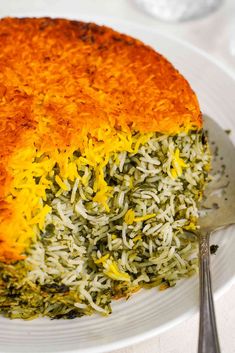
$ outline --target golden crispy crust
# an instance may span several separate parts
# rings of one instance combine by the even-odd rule
[[[84,131],[95,139],[99,128],[107,125],[118,130],[128,130],[145,132],[154,131],[169,133],[201,128],[202,122],[197,99],[189,84],[165,58],[141,42],[126,35],[120,34],[107,27],[86,23],[61,19],[39,18],[5,18],[0,21],[0,139],[1,143],[0,156],[0,220],[11,215],[4,200],[11,182],[11,176],[7,167],[9,159],[15,151],[33,144],[37,149],[46,150],[50,148],[66,148],[72,144],[80,148],[79,137]]]
[[[0,181],[3,186],[6,175],[3,158],[8,155],[20,144],[24,143],[24,134],[29,131],[38,134],[37,127],[38,120],[47,117],[47,123],[50,133],[54,134],[58,144],[69,144],[71,133],[84,125],[98,126],[108,119],[119,128],[125,125],[131,126],[134,130],[147,131],[176,132],[185,128],[200,128],[202,123],[197,99],[188,83],[166,59],[149,47],[137,40],[130,37],[116,32],[109,28],[92,24],[61,19],[39,18],[5,18],[0,21],[0,139],[2,144]]]

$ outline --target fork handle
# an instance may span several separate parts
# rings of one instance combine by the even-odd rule
[[[198,349],[198,353],[220,353],[219,341],[218,338],[214,308],[212,288],[211,284],[210,265],[210,257],[209,234],[199,235],[199,243],[200,249],[199,253],[200,269],[200,313],[199,334]]]

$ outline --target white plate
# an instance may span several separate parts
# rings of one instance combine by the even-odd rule
[[[23,353],[71,352],[90,353],[106,352],[139,342],[166,330],[184,320],[198,310],[198,278],[196,277],[181,282],[176,287],[160,293],[157,289],[143,291],[135,295],[128,301],[118,301],[113,304],[113,314],[106,319],[98,316],[86,317],[69,321],[52,321],[45,319],[40,319],[28,322],[18,320],[12,321],[0,317],[0,352]],[[106,24],[122,32],[129,34],[142,40],[167,57],[187,78],[198,95],[202,111],[212,117],[224,128],[229,128],[235,131],[235,105],[234,101],[235,81],[208,57],[198,50],[182,42],[162,35],[157,32],[138,25],[108,19],[88,18],[81,18],[95,21],[100,24]],[[213,285],[216,297],[226,290],[234,282],[235,272],[235,234],[234,227],[222,232],[217,232],[212,241],[220,246],[217,255],[212,257],[212,265]],[[55,16],[59,14],[53,13],[47,15]],[[36,15],[28,13],[25,15]],[[234,133],[232,137],[235,142]]]

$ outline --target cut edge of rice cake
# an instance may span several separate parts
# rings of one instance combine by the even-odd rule
[[[142,288],[149,288],[157,286],[162,290],[173,286],[181,279],[195,274],[198,270],[197,259],[197,237],[185,235],[184,230],[194,230],[198,213],[196,201],[200,199],[208,174],[210,156],[202,134],[194,132],[190,134],[183,133],[176,136],[153,135],[134,153],[121,152],[111,158],[104,170],[111,177],[110,182],[115,189],[109,205],[111,212],[107,211],[91,199],[91,189],[95,182],[85,165],[83,170],[88,185],[76,181],[66,184],[68,189],[61,192],[61,187],[54,181],[54,196],[49,194],[51,198],[52,216],[47,216],[45,231],[41,235],[41,239],[32,246],[25,261],[18,262],[17,266],[5,265],[4,276],[12,276],[11,281],[13,286],[2,288],[1,296],[3,305],[0,311],[13,318],[33,318],[37,316],[48,316],[55,319],[64,318],[73,318],[91,314],[95,312],[106,315],[111,312],[111,300],[130,296]],[[176,179],[172,173],[172,167],[175,168],[175,158],[183,169]],[[32,302],[37,306],[33,309]]]

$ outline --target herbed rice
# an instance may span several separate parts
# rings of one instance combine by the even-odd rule
[[[69,191],[62,191],[53,179],[53,186],[48,195],[47,202],[52,208],[52,213],[47,216],[45,231],[38,233],[38,240],[29,249],[26,260],[11,264],[0,264],[0,312],[11,318],[31,319],[40,316],[48,316],[55,319],[62,318],[73,318],[98,312],[105,315],[111,313],[111,298],[128,297],[141,288],[151,288],[157,286],[162,290],[175,285],[179,279],[191,276],[198,271],[197,248],[198,244],[196,236],[185,231],[195,230],[198,214],[197,204],[201,197],[207,179],[210,160],[209,151],[202,132],[193,132],[169,136],[155,133],[145,145],[140,146],[137,154],[123,152],[112,156],[104,170],[105,181],[113,188],[107,202],[110,211],[92,200],[94,196],[93,186],[95,178],[94,169],[84,165],[80,171],[83,183],[76,179],[74,183],[65,181]],[[174,157],[177,150],[185,166],[174,164]],[[178,168],[178,176],[172,171]]]

